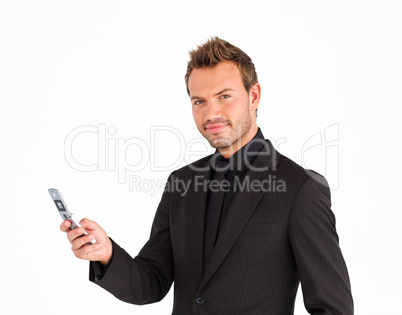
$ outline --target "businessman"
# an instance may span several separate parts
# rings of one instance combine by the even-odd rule
[[[152,303],[163,299],[174,282],[174,300],[172,314],[180,315],[197,314],[233,314],[289,315],[294,313],[294,302],[299,283],[302,288],[305,307],[310,314],[353,315],[353,302],[347,268],[340,249],[330,199],[330,192],[325,178],[312,171],[307,171],[274,149],[257,124],[257,114],[261,93],[254,65],[250,57],[237,47],[217,37],[213,37],[190,53],[185,82],[190,99],[195,123],[200,132],[217,152],[171,173],[155,215],[149,240],[134,259],[124,250],[95,222],[87,219],[80,221],[83,227],[71,231],[69,221],[62,222],[61,230],[66,232],[75,256],[90,261],[90,280],[107,290],[121,300],[136,304]],[[98,241],[94,246],[86,244],[94,238]],[[84,228],[89,233],[83,237]]]

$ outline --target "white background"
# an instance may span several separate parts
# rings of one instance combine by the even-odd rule
[[[356,314],[402,314],[401,237],[401,129],[400,118],[402,75],[402,1],[73,1],[8,1],[0,0],[0,137],[1,280],[0,309],[8,314],[70,314],[77,311],[83,314],[105,314],[112,308],[116,314],[170,314],[172,306],[172,291],[162,302],[146,306],[128,305],[88,281],[88,262],[76,259],[63,233],[59,232],[60,218],[47,192],[48,187],[59,187],[75,216],[91,218],[101,224],[111,236],[134,257],[146,241],[161,192],[130,190],[129,182],[119,183],[117,170],[113,170],[113,155],[119,151],[121,172],[127,163],[134,165],[146,160],[142,169],[131,167],[126,174],[148,183],[166,179],[170,170],[155,171],[150,165],[151,155],[156,166],[185,165],[187,161],[177,153],[200,136],[194,124],[184,82],[188,52],[210,36],[217,35],[243,49],[254,61],[262,88],[258,122],[265,136],[277,144],[278,150],[300,164],[326,175],[332,187],[332,201],[342,250],[350,273]],[[110,128],[103,139],[99,133],[86,132],[78,135],[69,149],[78,163],[96,166],[98,170],[88,172],[73,167],[65,157],[65,139],[80,126]],[[164,126],[177,129],[176,133],[162,132],[151,142],[151,127]],[[306,314],[300,293],[298,295],[295,314]],[[132,144],[142,139],[149,151]],[[98,143],[110,143],[105,152],[98,149]],[[119,150],[113,151],[113,143],[120,143]],[[212,152],[208,147],[202,155]]]

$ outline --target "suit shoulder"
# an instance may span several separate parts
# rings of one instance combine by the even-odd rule
[[[192,175],[196,172],[203,171],[207,170],[209,166],[209,162],[212,156],[212,154],[207,156],[206,156],[192,163],[186,165],[176,170],[171,174],[173,174],[178,177],[187,177]]]
[[[318,183],[326,187],[330,187],[328,183],[324,176],[313,170],[307,169],[304,168],[289,158],[281,154],[280,153],[279,164],[280,166],[278,170],[280,169],[281,173],[287,177],[291,178],[291,179],[299,184],[303,183],[305,181],[310,178],[314,179]]]

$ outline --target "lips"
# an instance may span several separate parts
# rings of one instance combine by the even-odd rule
[[[218,133],[222,131],[227,127],[230,125],[228,124],[211,124],[206,126],[206,130],[210,133],[215,134],[213,133]]]

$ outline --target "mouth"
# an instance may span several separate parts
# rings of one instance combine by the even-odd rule
[[[230,125],[228,124],[210,124],[205,127],[206,131],[212,134],[216,134],[224,130],[225,129]]]

